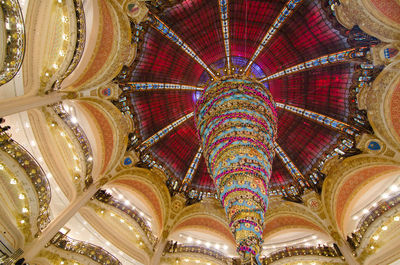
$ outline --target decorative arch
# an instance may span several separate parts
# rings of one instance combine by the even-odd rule
[[[322,202],[325,208],[328,217],[339,232],[343,234],[344,215],[356,195],[365,185],[385,174],[392,172],[400,171],[400,165],[397,161],[380,156],[366,155],[358,155],[346,159],[340,162],[338,161],[333,161],[324,169],[327,173],[327,177],[324,182],[322,194]]]
[[[234,239],[232,233],[229,228],[225,214],[224,210],[216,200],[212,199],[207,199],[202,202],[194,204],[190,206],[183,208],[177,215],[172,225],[170,231],[170,235],[184,229],[189,228],[195,228],[200,230],[211,231],[217,234],[222,236],[231,243],[234,244]]]
[[[348,29],[352,28],[354,25],[358,25],[365,32],[386,42],[394,42],[400,38],[400,27],[398,15],[397,15],[400,9],[400,4],[395,0],[341,0],[341,5],[336,6],[336,12],[338,21]]]
[[[377,135],[391,146],[400,151],[400,70],[400,60],[389,65],[381,72],[373,83],[371,88],[361,92],[360,98],[366,98],[365,104],[359,107],[367,109],[370,123]]]
[[[112,80],[120,71],[125,63],[129,62],[134,54],[134,50],[130,42],[131,38],[130,22],[120,3],[115,0],[99,0],[95,1],[91,1],[93,15],[91,16],[91,20],[86,21],[90,24],[91,32],[87,32],[87,39],[84,53],[80,63],[72,74],[65,81],[63,85],[66,90],[77,90],[81,91],[104,84]]]
[[[131,189],[135,193],[141,194],[143,196],[150,202],[150,205],[153,210],[154,218],[157,221],[161,231],[163,230],[164,226],[168,219],[169,214],[169,210],[171,206],[171,198],[168,190],[162,178],[148,169],[138,168],[132,168],[123,170],[117,173],[113,178],[107,185],[108,187],[119,186],[123,186],[127,190]]]

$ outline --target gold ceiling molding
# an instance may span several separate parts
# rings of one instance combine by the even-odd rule
[[[318,228],[318,230],[325,233],[329,235],[330,234],[328,228],[325,224],[324,220],[320,218],[325,216],[324,215],[320,215],[320,211],[322,211],[322,204],[319,200],[320,205],[320,209],[315,212],[309,207],[304,205],[286,201],[282,201],[279,205],[275,204],[268,209],[266,215],[265,223],[266,231],[269,230],[268,223],[272,222],[276,222],[280,219],[283,220],[281,226],[293,225],[294,228],[297,223],[289,224],[285,222],[288,216],[301,219],[306,221],[313,225],[314,230]],[[280,230],[279,223],[276,223],[274,228],[272,230],[276,229]],[[305,227],[302,221],[299,225],[298,223],[299,227]],[[267,233],[271,233],[275,231],[270,231]]]
[[[400,24],[387,17],[387,14],[384,14],[380,11],[378,11],[378,7],[382,6],[382,8],[386,5],[400,5],[397,0],[340,0],[341,4],[335,6],[336,16],[339,22],[348,29],[351,29],[354,25],[358,25],[365,32],[386,42],[392,42],[400,39]],[[388,7],[386,11],[390,12],[391,11]]]
[[[98,31],[96,36],[88,37],[87,46],[90,46],[90,54],[84,53],[82,60],[82,65],[77,67],[75,71],[79,76],[75,75],[71,76],[67,90],[80,91],[99,86],[109,82],[121,71],[122,67],[126,62],[127,58],[132,57],[131,33],[130,25],[128,17],[120,4],[113,0],[96,0],[99,19],[98,24],[91,25]]]
[[[170,234],[179,232],[179,231],[189,227],[194,227],[199,230],[212,231],[219,234],[224,236],[224,238],[234,244],[234,240],[231,232],[228,225],[225,213],[219,202],[215,199],[211,198],[208,198],[198,203],[193,204],[187,207],[183,206],[184,200],[180,200],[182,205],[178,209],[178,206],[174,214],[172,214],[168,224],[166,228],[167,233]],[[179,201],[175,197],[179,196],[174,196],[174,202]],[[173,204],[172,208],[174,208],[174,203]]]
[[[87,206],[83,207],[80,211],[80,213],[84,219],[106,239],[122,251],[129,254],[132,257],[141,263],[145,264],[149,264],[150,258],[153,253],[153,250],[149,248],[148,242],[140,246],[136,243],[138,239],[133,231],[128,230],[129,232],[122,228],[120,222],[117,226],[115,223],[117,220],[113,221],[112,219],[110,222],[110,218],[116,218],[111,216],[106,217],[102,215],[100,211],[104,209],[115,212],[117,216],[120,213],[113,210],[110,206],[103,204],[99,202],[98,203],[90,202]],[[142,240],[145,235],[141,229],[133,223],[132,224],[136,230],[142,233],[141,234],[138,240]]]
[[[102,162],[96,165],[101,168],[99,174],[103,176],[112,171],[119,163],[124,156],[128,140],[126,136],[128,135],[129,125],[122,114],[110,101],[97,98],[81,98],[78,100],[74,101],[75,105],[81,109],[87,115],[92,117],[91,121],[93,122],[93,134],[98,136],[100,140],[97,147],[98,151],[102,150],[102,161],[96,161],[98,162]],[[93,175],[94,180],[99,176]]]
[[[60,131],[50,125],[54,122],[58,122],[59,118],[54,112],[46,108],[41,108],[28,111],[28,115],[32,130],[35,136],[35,140],[48,167],[53,176],[56,180],[60,188],[66,197],[71,200],[77,196],[77,190],[72,180],[72,176],[69,169],[70,167],[71,159],[66,159],[65,155],[61,155],[66,152],[60,152],[60,147],[62,143],[66,146],[66,139],[60,135]]]
[[[142,183],[148,187],[153,192],[155,196],[156,202],[152,201],[154,209],[158,208],[154,203],[160,204],[160,212],[155,211],[155,213],[159,215],[157,219],[159,223],[160,230],[163,231],[166,223],[168,222],[168,220],[171,208],[171,197],[165,183],[164,179],[160,176],[147,169],[132,167],[134,168],[125,169],[115,174],[107,185],[109,188],[120,183],[124,185],[124,180],[131,180]],[[136,187],[131,187],[134,189]]]
[[[66,5],[60,4],[54,0],[49,0],[47,1],[30,1],[28,4],[27,13],[25,18],[26,36],[26,46],[24,62],[22,67],[24,82],[25,95],[36,95],[43,86],[43,81],[42,79],[46,70],[51,69],[54,73],[56,70],[52,65],[56,63],[55,58],[51,58],[49,57],[52,51],[57,51],[56,55],[59,55],[59,50],[64,44],[64,40],[62,39],[63,31],[59,27],[62,22],[60,19],[62,12],[68,12]],[[67,46],[72,49],[70,40]],[[65,61],[61,58],[57,58],[60,62]],[[69,35],[69,30],[65,34]]]
[[[373,82],[372,87],[367,90],[362,90],[360,93],[360,97],[366,98],[363,108],[367,109],[370,123],[378,137],[384,141],[398,152],[400,149],[400,59],[386,67],[384,69]]]
[[[342,209],[345,209],[345,205],[350,203],[351,199],[356,195],[352,194],[346,198],[338,198],[338,195],[343,188],[343,191],[350,189],[350,186],[343,186],[347,180],[351,181],[351,176],[360,171],[367,169],[372,169],[378,167],[388,167],[387,170],[393,170],[396,168],[400,169],[400,165],[398,161],[381,156],[372,155],[370,154],[366,155],[361,155],[353,156],[337,162],[335,163],[330,163],[323,169],[327,176],[324,182],[321,196],[323,205],[327,215],[333,225],[335,230],[343,233],[341,225],[337,225],[337,208],[339,201],[342,205]],[[354,183],[353,191],[359,190],[380,175],[380,172],[378,176],[374,175],[369,179],[365,179],[361,176],[358,178],[360,182]]]

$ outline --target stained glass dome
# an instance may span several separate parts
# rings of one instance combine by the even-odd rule
[[[208,196],[215,196],[215,188],[200,149],[200,141],[194,119],[194,110],[204,88],[214,81],[229,75],[248,78],[262,83],[268,88],[277,104],[278,120],[278,132],[274,149],[275,155],[272,165],[272,174],[269,185],[269,196],[282,196],[287,199],[296,200],[307,189],[320,190],[324,176],[320,171],[325,161],[334,156],[343,156],[356,151],[354,144],[356,136],[369,128],[365,114],[356,108],[356,97],[359,87],[364,84],[366,74],[372,67],[367,61],[370,46],[375,41],[356,27],[350,31],[343,28],[337,23],[330,7],[333,1],[299,0],[284,1],[278,0],[268,1],[184,0],[165,6],[153,1],[148,2],[149,14],[147,19],[139,24],[132,23],[132,42],[136,44],[138,53],[134,62],[122,70],[117,79],[123,92],[116,104],[124,114],[131,117],[138,129],[131,133],[128,150],[138,151],[141,160],[137,166],[148,167],[158,167],[168,175],[167,184],[171,193],[183,192],[190,201],[196,201]]]

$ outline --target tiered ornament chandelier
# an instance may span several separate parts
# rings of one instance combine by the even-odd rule
[[[196,122],[201,141],[208,170],[214,181],[218,195],[228,217],[229,225],[237,244],[237,250],[241,255],[245,263],[251,262],[253,256],[257,261],[261,250],[264,217],[268,203],[268,185],[271,174],[274,151],[274,143],[277,130],[277,115],[275,103],[268,89],[262,84],[254,81],[229,77],[217,80],[206,88],[196,107]]]

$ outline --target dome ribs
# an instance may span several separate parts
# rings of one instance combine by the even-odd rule
[[[284,23],[290,16],[292,13],[296,8],[298,6],[304,1],[302,0],[289,0],[288,2],[279,14],[270,28],[264,37],[262,41],[246,66],[244,70],[245,73],[248,73],[248,71],[258,56],[268,43],[274,36],[279,30]]]
[[[231,70],[230,46],[229,35],[229,23],[228,4],[228,0],[219,0],[219,6],[221,19],[222,31],[223,35],[224,43],[226,58],[226,63],[228,71],[229,74]]]
[[[166,83],[146,82],[129,82],[121,85],[123,87],[123,91],[143,91],[164,90],[173,90],[192,91],[202,91],[205,89],[200,87],[187,85],[177,84]]]
[[[274,148],[275,153],[280,159],[292,177],[294,181],[299,183],[304,188],[307,182],[307,180],[306,179],[286,153],[277,142],[275,145],[275,150]]]
[[[172,131],[177,127],[182,124],[186,121],[194,116],[194,112],[191,112],[174,122],[170,124],[149,138],[144,141],[139,145],[137,149],[141,152],[142,152],[153,145],[157,143],[159,140]]]
[[[363,48],[355,48],[344,50],[339,52],[333,53],[326,55],[313,59],[307,61],[287,68],[279,72],[270,75],[258,81],[263,82],[278,78],[296,73],[334,64],[351,61],[351,59],[358,58],[364,58],[367,54],[368,48],[361,47]]]
[[[189,168],[182,182],[181,190],[186,191],[187,187],[191,184],[193,177],[194,176],[199,165],[199,164],[202,154],[203,151],[201,145],[193,159]]]
[[[216,76],[212,69],[210,69],[198,55],[171,29],[162,22],[159,18],[154,15],[150,15],[149,17],[150,25],[165,37],[172,41],[172,42],[176,44],[186,53],[193,59],[198,63],[214,78],[216,78]]]
[[[355,128],[350,125],[345,123],[321,114],[291,105],[280,103],[277,102],[276,104],[278,108],[280,108],[300,116],[315,122],[328,128],[336,130],[344,134],[346,134],[352,136],[359,134],[359,130]]]

